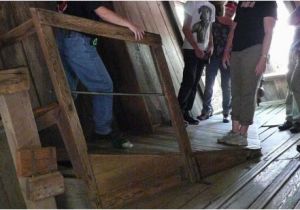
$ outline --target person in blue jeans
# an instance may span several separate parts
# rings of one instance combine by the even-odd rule
[[[237,7],[237,3],[233,1],[228,1],[225,5],[225,12],[223,16],[217,17],[215,22],[213,23],[212,28],[213,39],[214,47],[214,51],[210,59],[210,63],[206,69],[205,88],[203,102],[203,108],[200,116],[196,117],[200,120],[205,120],[212,116],[213,110],[211,103],[212,100],[214,83],[219,69],[220,69],[221,79],[221,85],[223,100],[222,99],[223,115],[224,116],[223,120],[224,124],[229,122],[228,118],[231,105],[231,91],[230,72],[230,68],[224,68],[222,64],[222,60],[223,54],[230,28],[233,22],[232,19]]]
[[[95,39],[89,35],[79,32],[64,30],[59,30],[57,33],[57,40],[60,53],[69,85],[71,90],[76,90],[78,82],[78,79],[89,91],[96,92],[105,92],[109,93],[113,92],[113,83],[109,74],[101,58],[98,54],[93,42]],[[134,145],[128,141],[118,132],[113,132],[112,129],[113,107],[113,97],[106,95],[104,96],[98,95],[93,97],[93,118],[95,126],[94,132],[92,136],[92,140],[109,139],[115,148],[130,148]],[[129,28],[134,34],[136,39],[139,40],[143,38],[144,32],[132,23],[106,8],[105,2],[79,2],[68,1],[67,4],[65,2],[58,8],[60,12],[71,15],[94,20],[103,20],[111,23]]]

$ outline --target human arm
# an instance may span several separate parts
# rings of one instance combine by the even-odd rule
[[[186,13],[184,22],[182,30],[187,40],[191,45],[195,51],[196,56],[199,58],[203,58],[204,56],[204,52],[199,48],[197,43],[192,33],[191,26],[192,20],[192,16]]]
[[[233,22],[231,26],[230,31],[228,35],[226,45],[224,51],[222,60],[222,64],[225,69],[230,65],[230,54],[231,52],[233,39],[235,30],[237,23],[235,22]]]
[[[117,25],[126,27],[134,33],[135,37],[136,40],[140,40],[143,39],[144,31],[131,22],[120,16],[119,15],[103,6],[100,6],[94,10],[97,15],[102,19],[110,23],[116,24]]]
[[[273,17],[264,17],[263,22],[264,20],[264,33],[265,33],[262,45],[261,56],[256,66],[255,71],[256,75],[258,76],[263,74],[266,68],[266,64],[268,60],[268,54],[270,47],[272,39],[273,31],[274,25],[275,27],[276,19]]]

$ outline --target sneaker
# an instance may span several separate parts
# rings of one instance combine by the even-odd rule
[[[289,121],[285,121],[285,122],[277,128],[281,131],[287,130],[293,127],[293,123]]]
[[[223,123],[229,123],[230,121],[229,122],[229,118],[228,114],[224,114],[223,117]]]
[[[238,134],[240,135],[238,135],[233,138],[229,138],[225,140],[224,144],[228,145],[239,146],[246,146],[248,145],[247,136],[245,136]]]
[[[199,121],[195,119],[191,116],[189,112],[185,112],[183,116],[186,123],[192,125],[198,125],[199,123]]]
[[[200,121],[210,119],[208,118],[212,116],[212,110],[211,112],[205,113],[203,113],[197,117],[198,121],[199,119]]]
[[[231,131],[226,134],[226,135],[216,141],[219,143],[226,143],[224,142],[228,139],[234,138],[240,134],[238,133],[236,133],[231,130]]]
[[[300,132],[300,122],[298,122],[294,123],[294,124],[290,129],[291,133],[295,133],[293,134],[298,133]]]
[[[112,132],[107,135],[103,135],[95,133],[92,136],[92,141],[94,142],[104,140],[109,140],[112,144],[113,147],[119,149],[128,149],[133,147],[134,146],[130,141],[126,140],[126,138],[122,133],[118,132]]]

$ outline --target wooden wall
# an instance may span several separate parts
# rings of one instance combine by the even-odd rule
[[[184,66],[181,49],[174,29],[171,24],[170,17],[165,7],[163,2],[157,1],[125,1],[123,2],[114,2],[114,7],[116,12],[126,17],[130,20],[143,27],[147,31],[160,34],[162,38],[163,46],[167,61],[171,74],[173,85],[177,96],[182,78],[183,64]],[[149,53],[149,49],[144,46],[134,46],[130,44],[127,44],[127,48],[134,62],[134,70],[138,78],[139,84],[142,90],[147,90],[155,92],[159,92],[161,89],[154,68],[151,55]],[[164,122],[169,119],[166,110],[165,102],[159,98],[148,98],[147,103],[151,110],[155,110]],[[197,94],[193,110],[195,115],[200,113],[202,106],[201,100],[198,94]]]
[[[55,100],[55,98],[52,92],[52,87],[46,67],[45,62],[41,55],[42,55],[40,47],[36,35],[28,37],[29,38],[12,46],[8,46],[1,49],[0,53],[0,57],[3,64],[0,69],[5,69],[18,66],[28,66],[30,70],[31,82],[30,94],[33,107],[37,107],[45,105]],[[29,7],[39,7],[44,8],[53,9],[53,3],[45,2],[0,2],[0,23],[1,21],[0,33],[3,33],[9,30],[22,23],[30,18]]]

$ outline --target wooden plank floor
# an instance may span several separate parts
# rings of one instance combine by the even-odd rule
[[[249,145],[246,147],[235,147],[229,146],[222,144],[217,144],[217,139],[223,136],[231,130],[231,123],[222,123],[222,115],[215,115],[207,120],[201,121],[199,125],[195,126],[188,126],[187,130],[191,143],[193,151],[204,151],[227,150],[260,150],[261,148],[257,127],[256,123],[250,126],[249,130],[248,141]],[[129,140],[134,143],[134,147],[129,150],[119,150],[113,149],[109,142],[98,142],[95,144],[89,144],[89,154],[118,153],[128,153],[145,154],[152,153],[150,154],[162,153],[179,152],[178,144],[177,143],[175,133],[172,127],[168,126],[164,126],[157,128],[154,134],[147,135],[133,136],[128,136]]]
[[[216,174],[205,179],[203,183],[193,184],[183,184],[180,186],[134,203],[129,204],[124,208],[224,208],[229,208],[233,209],[238,208],[275,208],[286,208],[291,209],[300,207],[300,165],[299,154],[296,150],[296,145],[300,143],[300,134],[292,134],[288,131],[279,132],[276,126],[284,121],[285,113],[285,109],[284,105],[269,106],[257,108],[256,115],[256,120],[258,134],[261,140],[261,144],[263,156],[256,160],[252,160],[225,171]]]

